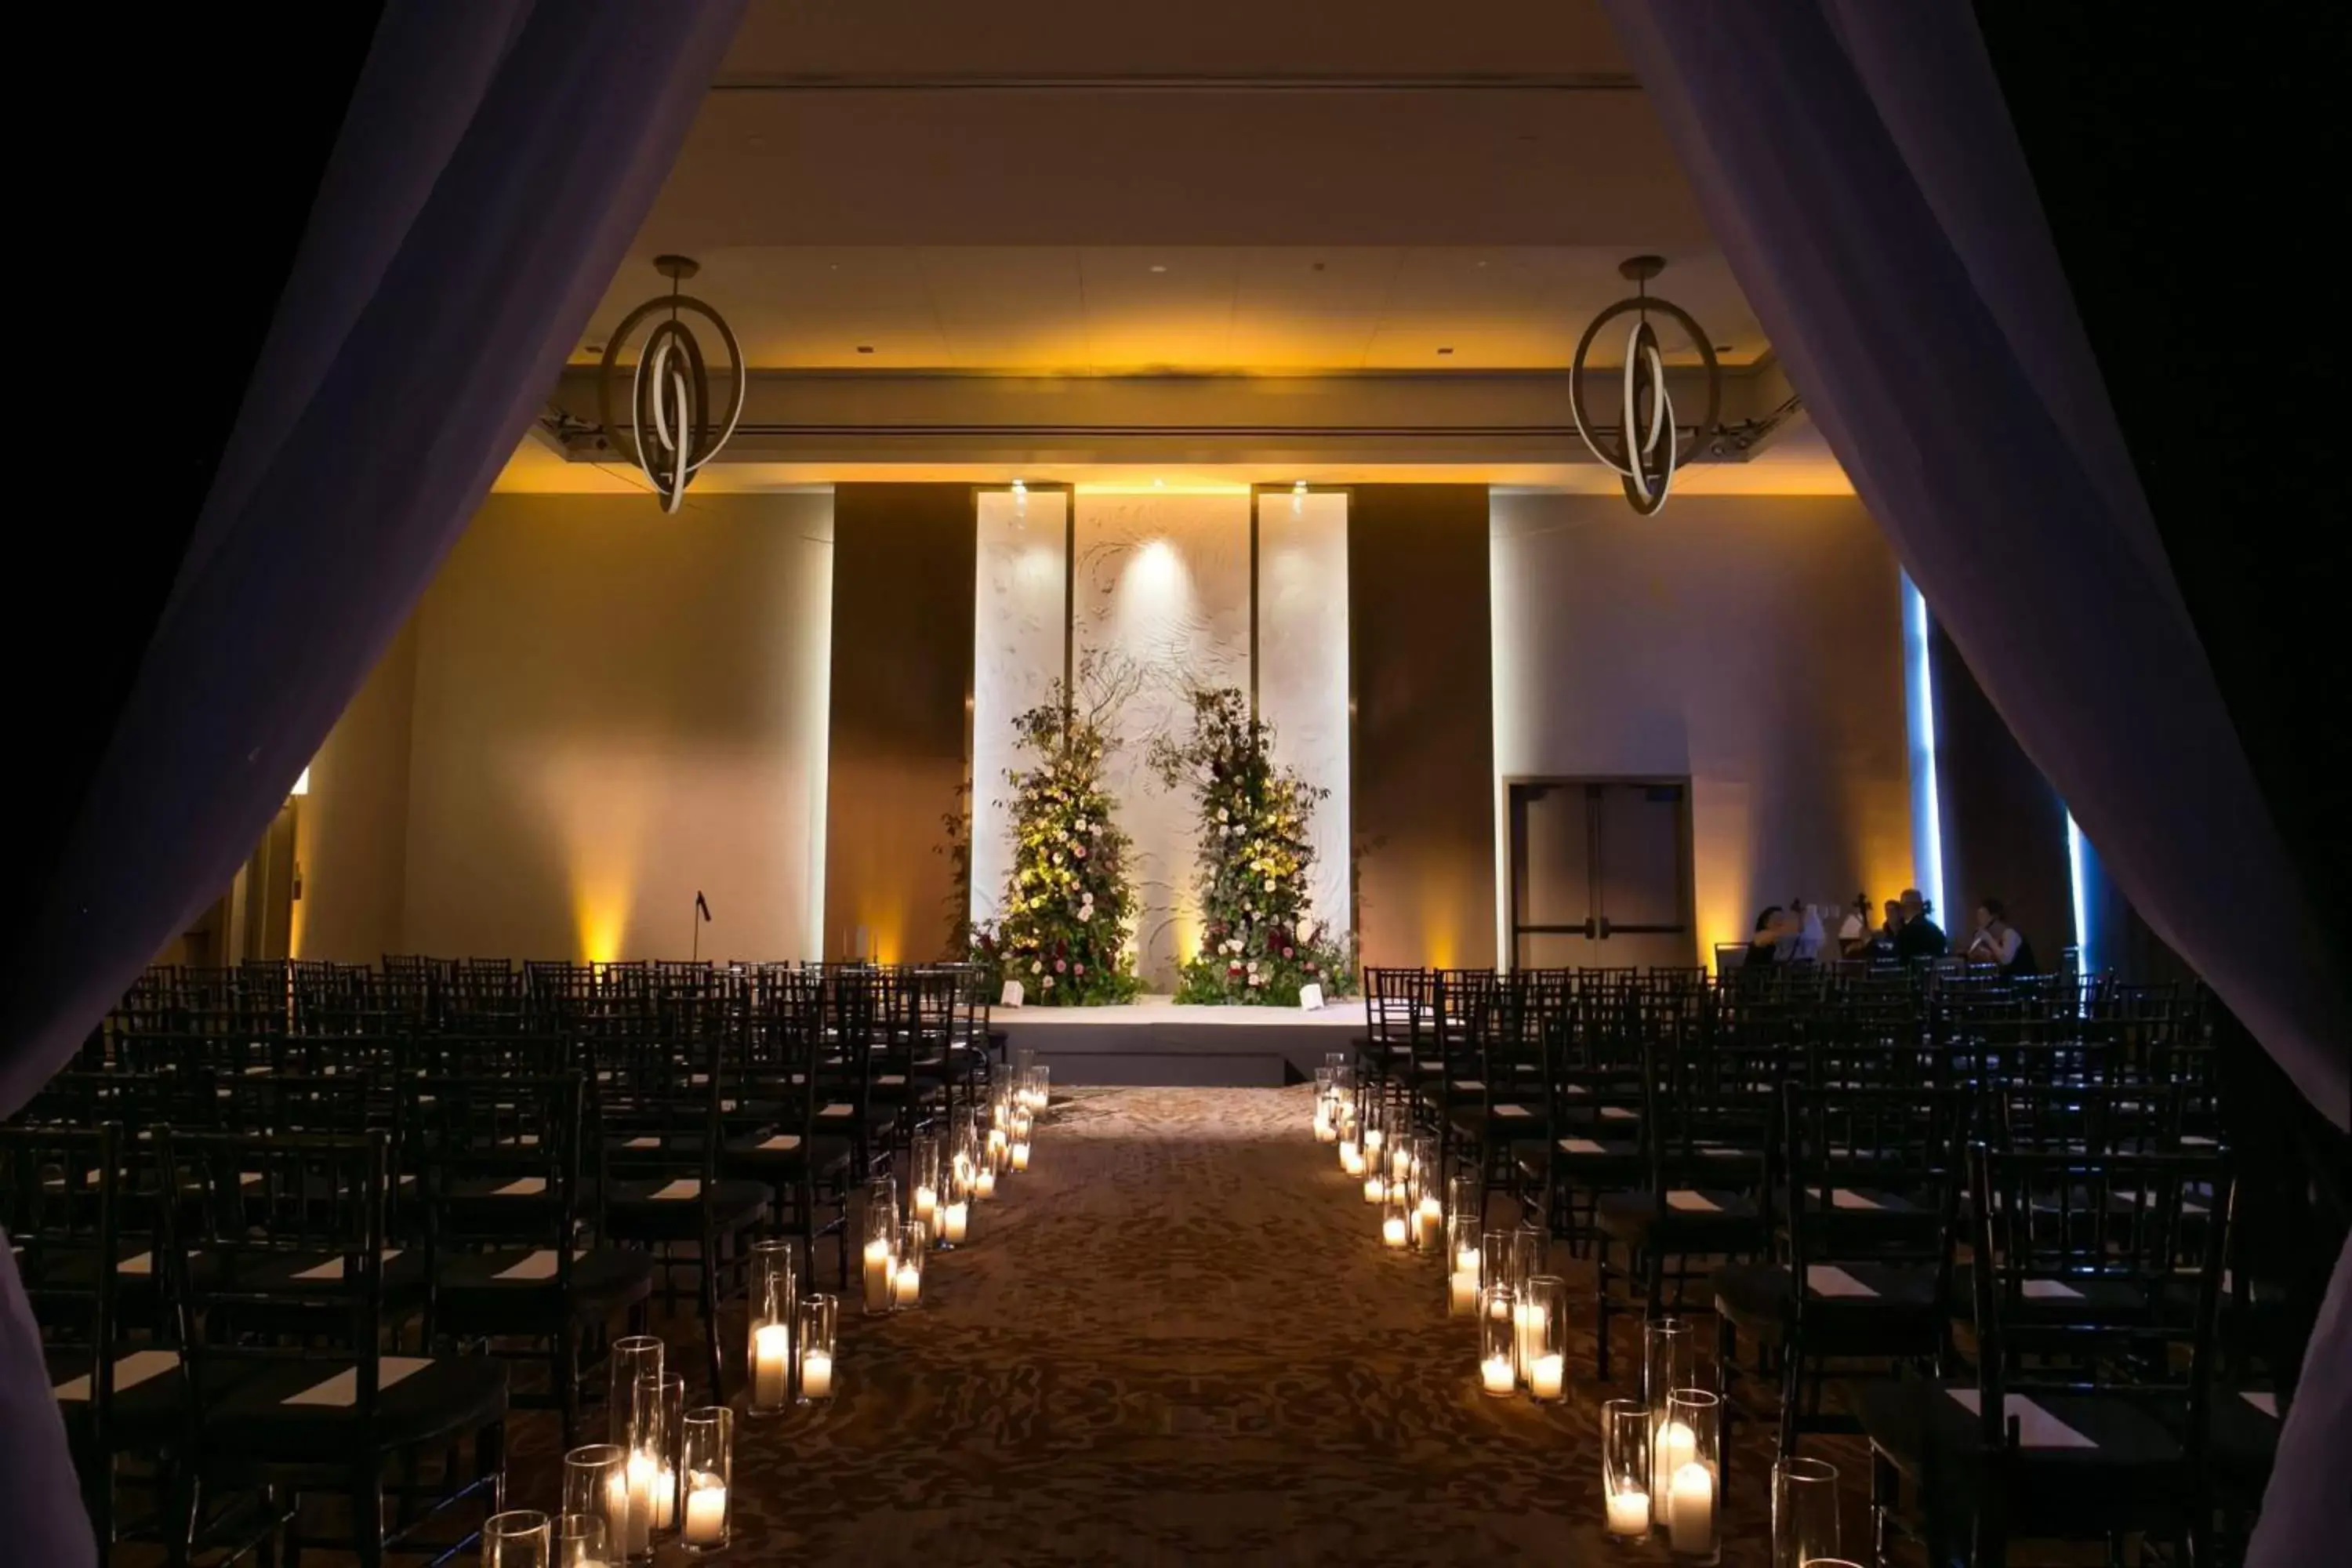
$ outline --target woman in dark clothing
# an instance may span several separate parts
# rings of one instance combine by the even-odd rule
[[[1750,969],[1776,963],[1776,952],[1782,935],[1783,909],[1777,905],[1768,907],[1759,914],[1744,966]]]
[[[2022,932],[2008,922],[2004,902],[1998,899],[1985,899],[1977,909],[1978,929],[1966,953],[1969,963],[1993,965],[2005,976],[2030,976],[2039,973],[2039,967],[2030,945]]]

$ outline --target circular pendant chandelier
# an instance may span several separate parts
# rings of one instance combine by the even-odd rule
[[[748,377],[739,342],[730,327],[709,304],[678,292],[678,283],[698,274],[698,263],[679,255],[656,257],[655,268],[671,279],[671,293],[649,300],[631,310],[612,332],[604,350],[599,376],[600,412],[608,438],[648,477],[666,513],[677,513],[694,474],[723,447],[735,430],[744,405]],[[714,328],[728,354],[731,394],[724,419],[713,422],[708,363],[701,345],[680,312],[700,315]],[[616,419],[616,395],[622,376],[616,361],[627,340],[640,323],[666,310],[669,314],[654,325],[628,374],[627,419]]]
[[[1717,434],[1721,391],[1719,368],[1711,342],[1694,318],[1677,305],[1646,293],[1646,283],[1664,269],[1664,258],[1643,255],[1621,263],[1620,274],[1637,285],[1637,294],[1610,305],[1589,323],[1574,353],[1570,381],[1571,410],[1578,434],[1595,458],[1619,476],[1627,501],[1642,515],[1654,515],[1664,507],[1685,452]],[[1687,448],[1681,440],[1652,311],[1671,319],[1684,329],[1703,359],[1707,404]],[[1600,431],[1586,405],[1583,390],[1589,353],[1602,328],[1626,314],[1634,318],[1626,338],[1621,377],[1619,422],[1614,441]]]

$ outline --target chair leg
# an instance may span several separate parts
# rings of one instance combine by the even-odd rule
[[[1611,1313],[1609,1298],[1610,1243],[1605,1237],[1598,1241],[1595,1291],[1596,1373],[1599,1382],[1606,1383],[1609,1379],[1611,1339],[1609,1321]]]
[[[555,1358],[554,1375],[557,1381],[564,1445],[567,1451],[577,1445],[579,1419],[580,1342],[580,1324],[567,1308],[564,1321],[559,1331]]]
[[[362,1568],[381,1568],[383,1559],[383,1518],[384,1486],[381,1456],[371,1455],[358,1461],[352,1477],[352,1521],[355,1552]]]

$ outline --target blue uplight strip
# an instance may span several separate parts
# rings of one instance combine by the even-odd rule
[[[1899,574],[1904,612],[1907,723],[1910,752],[1915,871],[1922,892],[1945,921],[1952,919],[1945,901],[1938,778],[1938,753],[1935,715],[1928,614],[1924,598],[1906,573]]]
[[[2095,960],[2088,894],[2086,843],[2075,820],[2069,810],[2066,814],[2066,832],[2074,937],[2082,973],[2087,975],[2099,973]]]

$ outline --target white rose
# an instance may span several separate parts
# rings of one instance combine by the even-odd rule
[[[1043,970],[1042,960],[1033,962],[1032,970],[1033,974],[1042,973]]]

